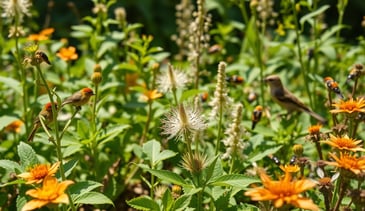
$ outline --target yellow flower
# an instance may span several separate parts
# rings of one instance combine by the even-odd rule
[[[69,199],[65,191],[68,186],[74,183],[73,181],[69,180],[68,180],[58,183],[57,179],[53,177],[49,176],[44,179],[43,184],[44,185],[40,188],[32,189],[27,191],[26,194],[34,198],[23,206],[22,211],[27,211],[37,209],[42,207],[48,204],[56,204],[63,203],[67,204],[69,203]]]
[[[334,162],[325,162],[326,164],[338,167],[339,168],[341,168],[352,171],[355,174],[360,174],[360,173],[365,171],[365,157],[362,157],[358,158],[354,155],[350,155],[346,153],[342,153],[341,151],[339,159],[335,154],[329,153],[331,157],[336,161]]]
[[[25,179],[27,184],[38,183],[38,184],[42,182],[44,178],[48,177],[49,176],[54,176],[58,169],[60,164],[60,162],[57,162],[51,166],[49,165],[51,164],[42,164],[36,165],[27,172],[17,175],[19,177]]]
[[[54,28],[45,28],[47,29],[43,29],[40,33],[39,31],[39,34],[33,34],[29,35],[27,39],[29,40],[36,41],[48,40],[50,35],[54,32]]]
[[[58,51],[57,56],[61,58],[61,59],[65,61],[76,60],[78,58],[78,54],[76,52],[76,48],[72,46],[71,46],[67,48],[61,48],[59,52]]]
[[[286,32],[285,34],[284,25],[281,23],[279,23],[277,29],[275,31],[278,35],[283,36],[285,36]]]
[[[322,142],[327,144],[340,150],[347,150],[355,152],[358,151],[365,151],[365,149],[358,145],[362,142],[361,140],[357,140],[350,138],[346,135],[344,137],[340,137],[334,136],[331,134],[330,135],[330,140],[322,141]]]
[[[347,100],[349,101],[340,100],[340,102],[331,104],[337,108],[330,111],[332,113],[347,113],[351,114],[355,112],[365,112],[365,102],[364,98],[360,98],[356,100],[352,99]]]
[[[310,180],[306,179],[296,180],[297,181],[292,180],[291,174],[288,172],[286,172],[284,177],[278,181],[273,181],[262,169],[259,173],[264,187],[257,187],[252,189],[245,192],[245,196],[250,196],[251,200],[258,201],[264,201],[271,200],[276,208],[282,207],[285,204],[290,204],[296,207],[304,209],[313,210],[319,210],[319,208],[315,205],[311,199],[303,197],[300,193],[312,188],[315,187],[316,184]]]
[[[21,128],[24,123],[20,120],[16,120],[14,121],[5,127],[5,131],[10,132],[20,133],[21,132]]]
[[[154,90],[146,90],[141,97],[140,96],[141,101],[148,102],[152,101],[163,96],[161,93],[159,93],[156,89]]]

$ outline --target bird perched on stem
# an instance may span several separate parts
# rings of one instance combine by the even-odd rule
[[[42,125],[40,118],[40,117],[44,118],[44,122],[46,125],[52,122],[53,122],[53,118],[52,103],[50,102],[46,103],[43,108],[40,112],[35,119],[33,123],[33,128],[30,134],[27,139],[27,141],[32,141],[37,131]],[[55,107],[57,110],[57,105],[55,102]]]
[[[65,99],[61,106],[63,107],[65,105],[70,104],[74,106],[78,109],[81,109],[81,106],[87,103],[88,103],[89,100],[91,96],[95,95],[94,94],[93,90],[90,88],[84,88],[79,91],[75,93],[69,97]]]
[[[312,116],[314,118],[321,122],[322,124],[326,124],[327,120],[318,114],[314,112],[284,87],[282,83],[280,78],[276,75],[272,75],[265,78],[265,82],[269,84],[270,88],[270,92],[271,96],[275,102],[288,111],[289,113],[295,111],[305,112]]]

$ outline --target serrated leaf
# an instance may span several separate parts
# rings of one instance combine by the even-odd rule
[[[180,210],[184,210],[189,206],[191,199],[191,195],[183,195],[178,198],[177,198],[175,202],[172,210],[178,211]]]
[[[174,202],[171,192],[169,188],[168,187],[162,197],[163,209],[164,210],[168,211],[171,210],[172,206],[173,206]]]
[[[0,168],[2,168],[6,169],[10,172],[16,172],[16,170],[20,172],[23,172],[24,170],[19,164],[11,160],[0,160]]]
[[[278,147],[270,148],[268,149],[263,152],[260,152],[254,156],[248,159],[249,162],[252,163],[262,159],[267,156],[271,154],[275,154],[278,150],[280,150],[282,146],[276,146]]]
[[[67,177],[71,174],[73,169],[77,166],[78,162],[78,160],[76,159],[72,159],[74,160],[71,160],[64,164],[64,166],[65,176]]]
[[[16,205],[17,211],[21,211],[24,205],[26,204],[27,200],[25,196],[18,195],[16,199]]]
[[[214,171],[216,166],[217,160],[219,156],[218,155],[208,164],[207,168],[204,169],[204,172],[206,176],[206,183],[209,183],[209,181],[213,175]]]
[[[20,162],[21,166],[25,169],[39,163],[39,161],[35,152],[31,146],[23,142],[20,142],[20,143],[17,148],[18,148],[18,155],[20,158]]]
[[[228,175],[224,175],[220,177],[214,179],[214,181],[209,185],[218,186],[231,186],[236,188],[240,188],[244,189],[245,188],[250,184],[255,182],[259,182],[261,181],[256,178],[249,177],[239,174],[232,174]]]
[[[188,184],[187,184],[185,180],[182,177],[175,173],[170,171],[164,170],[158,170],[146,168],[143,168],[148,171],[152,174],[157,177],[161,180],[168,181],[168,182],[182,186],[192,186]]]
[[[139,196],[141,197],[134,198],[128,201],[127,200],[127,204],[133,208],[138,210],[155,211],[160,211],[160,208],[158,204],[154,200],[147,196]]]
[[[114,204],[111,199],[110,199],[102,193],[91,191],[92,192],[87,192],[82,194],[77,197],[76,198],[74,201],[75,204],[110,204],[114,206]]]
[[[22,90],[21,87],[20,82],[12,78],[0,76],[0,82],[4,83],[4,84],[10,88],[14,89],[17,93],[22,94]]]

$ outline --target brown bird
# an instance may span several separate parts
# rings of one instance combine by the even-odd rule
[[[79,91],[75,93],[69,97],[65,99],[61,106],[65,106],[64,105],[70,104],[74,106],[78,109],[81,109],[81,106],[85,104],[89,101],[90,97],[94,95],[94,93],[92,89],[90,88],[84,88]]]
[[[41,115],[44,119],[44,122],[46,125],[52,122],[53,122],[53,116],[52,107],[52,103],[50,102],[46,103],[43,108],[40,112],[35,119],[33,123],[33,128],[30,134],[27,139],[27,141],[32,141],[38,129],[42,126],[40,118]],[[56,107],[57,110],[57,104],[55,103],[54,103]]]
[[[307,113],[319,121],[323,124],[324,124],[328,121],[327,120],[318,114],[314,112],[284,87],[280,79],[277,75],[272,75],[265,78],[265,82],[269,83],[270,89],[270,93],[273,100],[290,113],[294,111],[306,112]]]

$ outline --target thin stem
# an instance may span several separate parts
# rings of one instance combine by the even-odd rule
[[[150,123],[152,118],[152,101],[149,101],[148,104],[148,108],[147,121],[146,121],[142,136],[140,140],[140,143],[138,144],[142,145],[145,142],[149,128]]]
[[[309,85],[308,80],[308,75],[306,65],[304,64],[302,52],[301,42],[299,30],[298,17],[297,11],[295,6],[295,2],[294,1],[292,5],[294,20],[295,25],[296,41],[298,52],[299,60],[301,68],[301,71],[304,82],[305,88],[309,99],[310,107],[313,108],[313,102],[312,97],[310,93]]]
[[[346,6],[347,6],[348,0],[338,0],[337,9],[338,9],[338,13],[339,13],[337,25],[340,26],[342,25],[343,21],[344,14]],[[337,41],[340,41],[340,31],[339,29],[336,33],[336,37]]]
[[[219,105],[219,115],[218,130],[216,145],[215,155],[217,155],[219,153],[220,145],[221,139],[220,141],[222,130],[223,114],[223,105],[221,105],[223,104]]]

